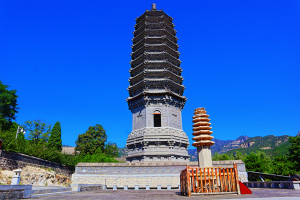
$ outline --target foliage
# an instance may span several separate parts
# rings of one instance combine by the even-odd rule
[[[102,125],[97,124],[94,126],[90,126],[86,132],[87,133],[81,134],[79,135],[77,140],[76,141],[76,151],[80,151],[82,153],[80,154],[86,155],[87,153],[92,154],[94,154],[97,149],[100,148],[103,153],[104,151],[105,143],[107,140],[107,136],[105,131],[102,126]]]
[[[104,151],[107,156],[113,157],[117,158],[115,157],[119,157],[119,153],[117,145],[114,143],[109,142],[109,143],[106,144],[105,147]]]
[[[48,125],[40,120],[36,120],[32,121],[28,120],[27,122],[26,120],[24,127],[27,132],[29,132],[29,139],[30,139],[35,142],[39,142],[44,141],[42,142],[47,142],[49,138],[51,127],[51,125]]]
[[[18,124],[14,122],[13,122],[9,130],[1,130],[0,128],[0,137],[3,141],[2,146],[1,148],[6,149],[15,149],[17,145],[15,142],[15,140]]]
[[[226,160],[243,160],[246,156],[246,154],[242,154],[241,152],[237,151],[233,152],[235,153],[225,154],[218,154],[216,151],[212,158],[213,161]]]
[[[224,154],[218,154],[216,151],[215,153],[212,157],[213,162],[214,161],[227,160],[231,160],[232,158],[233,161],[232,157],[231,159],[230,158],[228,155]]]
[[[252,151],[249,155],[248,154],[244,160],[246,168],[249,171],[256,171],[265,173],[269,173],[271,170],[271,162],[270,157],[269,157],[263,152],[259,151],[255,153],[253,152]]]
[[[285,155],[280,155],[272,157],[268,155],[263,151],[251,152],[249,155],[243,154],[240,153],[242,152],[236,151],[236,159],[239,160],[243,160],[245,164],[246,168],[247,171],[251,171],[258,172],[275,174],[289,176],[287,175],[294,174],[300,171],[298,167],[299,167],[298,161],[299,155],[294,155],[294,161]],[[222,155],[215,153],[213,157],[212,156],[213,160],[226,160],[229,158],[230,160],[234,159],[234,158],[233,154],[224,154]],[[292,138],[290,141],[293,144]],[[299,149],[296,148],[296,153]]]
[[[288,150],[288,158],[292,164],[296,171],[300,171],[300,137],[298,136],[294,137],[290,137],[289,139],[289,143],[290,141],[291,145]]]
[[[17,100],[18,96],[16,94],[16,90],[10,90],[6,89],[10,86],[6,85],[4,85],[0,80],[0,128],[3,130],[7,130],[11,128],[12,119],[13,120],[17,119],[16,118],[16,113],[18,113],[18,107]]]
[[[97,148],[99,149],[96,149],[95,153],[93,154],[88,153],[84,155],[83,154],[79,155],[79,162],[119,162],[113,158],[115,157],[108,156],[104,153],[103,153],[101,148]]]
[[[272,174],[283,175],[287,176],[288,175],[296,173],[292,166],[292,164],[288,159],[286,156],[280,155],[282,156],[277,156],[272,160],[271,171]]]
[[[49,138],[48,145],[48,147],[53,148],[59,151],[63,150],[62,149],[61,131],[61,129],[60,122],[56,122],[53,128],[52,129],[51,134]]]
[[[25,139],[25,135],[21,132],[19,134],[18,132],[17,138],[15,142],[16,142],[16,149],[19,153],[20,151],[21,153],[22,149],[25,149],[27,144]]]

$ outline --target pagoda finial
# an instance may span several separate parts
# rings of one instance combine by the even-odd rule
[[[152,9],[150,10],[157,10],[156,5],[154,2],[152,5]]]

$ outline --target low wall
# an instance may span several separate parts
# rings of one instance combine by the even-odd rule
[[[24,189],[16,189],[12,190],[0,190],[0,199],[23,199],[24,191]]]
[[[73,184],[100,184],[104,185],[108,188],[154,188],[158,189],[159,188],[163,189],[172,188],[179,188],[180,182],[180,172],[185,169],[187,165],[192,166],[198,166],[198,162],[140,162],[138,163],[81,163],[77,164],[75,168],[75,172],[72,176]],[[239,177],[241,181],[248,181],[244,163],[240,160],[230,161],[214,161],[213,164],[214,167],[233,167],[233,163],[237,163],[238,169]]]
[[[269,182],[244,182],[245,185],[250,188],[269,188],[286,189],[291,189],[300,190],[300,181],[271,181]]]
[[[29,198],[31,197],[32,189],[32,185],[0,185],[0,199],[16,199]]]
[[[38,158],[31,156],[14,152],[2,150],[0,150],[0,168],[3,170],[13,170],[18,168],[22,168],[29,165],[29,166],[40,167],[45,167],[53,169],[55,172],[63,175],[70,176],[73,172],[73,170],[68,168],[67,166],[56,163]]]
[[[105,187],[103,185],[99,184],[71,184],[72,191],[82,192],[87,191],[97,191],[105,189]]]

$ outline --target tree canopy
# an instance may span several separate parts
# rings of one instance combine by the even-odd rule
[[[76,151],[80,151],[84,155],[88,153],[90,154],[94,154],[97,149],[100,148],[101,151],[104,152],[105,144],[107,140],[107,137],[106,132],[103,128],[102,125],[97,124],[94,126],[90,126],[86,132],[86,133],[81,134],[79,135],[77,140],[76,141]]]
[[[18,107],[17,100],[18,96],[16,94],[16,90],[10,90],[6,89],[10,86],[6,85],[4,85],[0,80],[0,128],[4,130],[8,130],[10,127],[12,120],[15,120],[16,118],[16,113],[18,113]]]
[[[293,163],[291,164],[294,165],[296,171],[300,171],[300,137],[298,136],[294,137],[290,137],[289,139],[289,143],[290,141],[291,145],[288,150],[289,152],[288,151],[288,156],[289,160]]]
[[[29,136],[27,137],[33,141],[37,142],[44,141],[42,142],[47,142],[49,138],[51,127],[52,126],[45,123],[40,120],[34,120],[32,121],[28,120],[27,122],[26,120],[24,127],[27,132],[29,132]]]
[[[60,151],[62,150],[62,146],[61,131],[61,127],[60,122],[56,122],[53,128],[52,129],[48,142],[48,147],[53,148]]]
[[[105,149],[104,150],[106,155],[113,157],[118,157],[119,155],[119,151],[117,145],[114,143],[109,142],[109,144],[108,142],[105,146]]]

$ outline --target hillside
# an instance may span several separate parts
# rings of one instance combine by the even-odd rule
[[[223,154],[233,149],[234,149],[238,148],[240,144],[246,141],[249,137],[247,136],[241,136],[234,140],[224,140],[214,139],[212,140],[216,143],[211,147],[212,155],[216,152],[220,154]],[[191,148],[193,149],[189,149],[188,152],[191,157],[191,161],[197,161],[197,149],[194,147]]]
[[[122,147],[124,148],[118,148],[119,152],[119,158],[124,157],[126,157],[128,155],[128,151],[126,147]]]
[[[235,151],[239,151],[243,154],[248,154],[252,152],[258,151],[262,151],[262,150],[268,155],[273,156],[279,155],[283,155],[287,153],[287,148],[290,144],[289,145],[288,140],[289,136],[287,135],[279,136],[269,135],[264,137],[258,136],[251,138],[250,138],[241,144],[239,146],[237,150],[232,150],[227,152],[227,154],[231,154]]]

